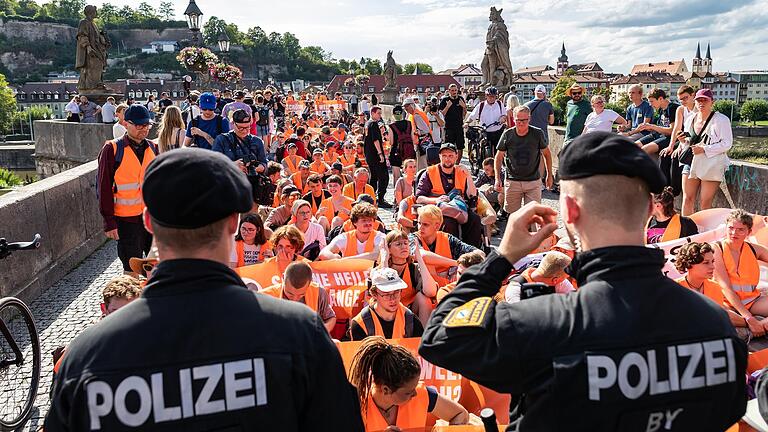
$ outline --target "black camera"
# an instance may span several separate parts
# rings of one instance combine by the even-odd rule
[[[530,299],[544,295],[555,294],[555,288],[546,284],[542,283],[525,283],[521,285],[520,298],[522,300]]]
[[[248,154],[243,156],[242,161],[246,168],[246,175],[249,177],[256,176],[259,174],[256,170],[258,163],[252,155]]]

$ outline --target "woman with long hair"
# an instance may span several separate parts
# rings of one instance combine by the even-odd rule
[[[264,227],[261,217],[257,214],[249,213],[241,217],[238,231],[234,239],[235,243],[230,258],[230,267],[234,268],[263,262],[274,255],[269,239],[272,233],[269,229]]]
[[[660,194],[653,194],[653,207],[651,216],[647,222],[646,231],[646,241],[648,244],[664,242],[690,236],[698,233],[698,228],[695,222],[691,219],[687,217],[679,215],[674,208],[674,191],[672,187],[666,186]]]
[[[180,109],[176,105],[171,105],[166,108],[162,117],[161,123],[158,129],[158,142],[160,154],[170,150],[180,148],[183,144],[185,137],[186,125],[185,127]]]
[[[426,386],[419,380],[421,371],[420,363],[408,349],[390,344],[382,336],[373,336],[364,340],[352,361],[349,374],[349,380],[357,389],[363,419],[367,432],[401,430],[425,430],[429,413],[454,425],[468,424],[469,415],[466,409],[459,404],[439,394],[434,387]]]

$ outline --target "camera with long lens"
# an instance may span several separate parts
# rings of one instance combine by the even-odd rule
[[[250,154],[247,154],[242,157],[243,164],[244,164],[246,168],[246,176],[251,177],[258,176],[258,172],[256,170],[256,166],[258,165],[258,161]]]

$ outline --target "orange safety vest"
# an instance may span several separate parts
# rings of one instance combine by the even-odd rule
[[[310,171],[321,175],[324,175],[329,169],[328,165],[322,160],[318,160],[320,161],[313,161],[310,165]]]
[[[438,303],[441,302],[444,297],[448,294],[456,287],[457,283],[458,282],[451,282],[439,288],[436,296],[436,300]]]
[[[399,303],[395,317],[391,339],[410,337],[413,332],[413,322],[415,315],[407,308]],[[365,306],[358,315],[351,320],[355,321],[366,334],[366,336],[379,336],[386,337],[381,326],[379,319],[376,313],[371,310],[371,306]]]
[[[350,218],[343,223],[342,230],[345,232],[349,232],[355,229],[355,227],[352,223]],[[374,220],[373,230],[377,231],[381,228],[381,224],[379,220]]]
[[[658,243],[679,239],[681,234],[681,218],[679,214],[674,214],[671,218],[664,233]],[[648,230],[651,221],[650,217],[646,226],[646,230]],[[647,242],[647,235],[646,240]]]
[[[417,292],[413,285],[413,280],[410,269],[411,265],[407,263],[402,274],[399,275],[406,284],[408,288],[401,290],[401,303],[406,306],[410,306],[415,299]],[[415,268],[417,271],[419,270]]]
[[[319,287],[313,281],[307,288],[304,297],[304,304],[314,311],[318,312]],[[258,292],[261,294],[269,295],[279,299],[289,300],[283,297],[283,292],[282,285],[276,284]]]
[[[322,200],[320,207],[326,207],[326,211],[324,215],[328,219],[329,224],[335,216],[339,216],[343,220],[347,221],[349,218],[349,214],[339,212],[336,214],[335,206],[333,202],[333,197]],[[347,209],[351,211],[353,200],[345,196],[342,207]],[[317,214],[315,215],[319,217],[323,215]]]
[[[438,196],[446,195],[451,191],[446,191],[443,186],[440,173],[440,166],[438,163],[437,165],[433,165],[427,168],[427,173],[432,184],[432,196]],[[465,196],[467,178],[463,170],[454,169],[454,188],[460,190],[463,196]]]
[[[740,255],[738,267],[735,262],[729,246],[723,242],[716,243],[721,249],[724,264],[731,283],[731,288],[740,298],[744,305],[748,305],[759,297],[760,293],[756,288],[760,279],[760,270],[759,265],[755,251],[752,245],[745,241],[742,245]]]
[[[334,151],[332,154],[327,150],[323,152],[325,153],[323,158],[324,162],[330,165],[338,161],[339,161],[339,154]]]
[[[348,184],[343,187],[342,194],[354,200],[357,200],[358,196],[363,193],[370,195],[373,199],[375,204],[377,200],[375,191],[370,184],[365,184],[364,191],[359,194],[356,189],[354,182]]]
[[[359,254],[357,245],[356,230],[351,231],[346,233],[346,246],[343,252],[342,256],[347,257],[354,256]],[[373,252],[374,248],[374,243],[376,236],[376,231],[372,231],[369,235],[368,239],[365,243],[363,253]]]
[[[338,129],[337,127],[331,134],[331,135],[336,142],[341,143],[346,139],[346,132],[342,129]]]
[[[413,208],[416,201],[416,195],[410,195],[404,199],[405,204],[406,202],[407,207],[403,214],[405,217],[412,221],[416,220],[417,216]]]
[[[418,135],[420,130],[417,126],[415,118],[415,114],[422,118],[423,122],[428,126],[430,135],[432,132],[432,128],[431,123],[428,118],[426,113],[421,110],[417,109],[410,116],[410,120],[412,124],[414,130]]]
[[[286,163],[288,170],[289,170],[291,175],[297,172],[298,170],[298,166],[299,162],[303,159],[298,155],[293,157],[289,156],[286,156],[282,161]]]
[[[354,167],[356,160],[356,155],[350,156],[349,157],[344,154],[340,157],[341,164],[342,162],[343,167],[353,166]]]
[[[705,280],[703,285],[701,294],[709,298],[719,305],[725,305],[726,300],[722,292],[722,288],[716,281],[709,279]],[[684,287],[694,290],[684,276],[675,280],[679,284]]]
[[[144,179],[146,169],[150,162],[156,157],[157,151],[153,143],[148,141],[148,147],[144,152],[143,159],[140,163],[134,152],[127,143],[123,141],[124,146],[122,159],[114,174],[113,181],[114,216],[119,217],[127,217],[138,216],[143,213],[144,206],[141,189]],[[114,155],[118,153],[118,140],[114,140],[110,142]],[[122,141],[127,138],[121,138]]]
[[[301,173],[299,172],[295,172],[291,177],[291,179],[296,187],[298,188],[302,195],[304,195],[310,192],[309,185],[307,181],[305,180],[302,186]]]
[[[368,167],[367,161],[365,157],[363,149],[359,149],[356,153],[356,159],[360,161],[361,165],[361,167]]]
[[[434,253],[443,257],[452,258],[448,234],[439,230],[436,235],[436,236]],[[440,285],[444,285],[448,283],[448,279],[442,276],[435,275],[436,282]],[[448,271],[449,267],[443,266],[435,266],[435,273],[443,273]],[[426,242],[420,238],[423,249],[430,250]]]
[[[395,424],[400,430],[425,430],[427,427],[429,402],[429,398],[427,390],[422,381],[416,387],[416,395],[403,405],[397,406],[397,418]],[[390,426],[376,406],[371,396],[369,394],[367,405],[367,413],[362,413],[365,420],[365,428],[366,432],[380,432],[385,430]]]
[[[275,275],[279,275],[281,279],[283,274],[285,270],[285,267],[281,268],[277,260],[277,256],[266,258],[263,263],[263,269],[265,273],[269,275],[270,278]],[[304,262],[308,264],[312,262],[306,258],[302,256],[297,254],[292,262]]]
[[[244,247],[245,243],[241,240],[237,240],[235,241],[237,260],[237,267],[242,267],[246,265],[244,259]],[[261,263],[266,259],[265,255],[266,251],[272,248],[270,243],[268,241],[260,246],[257,259],[257,263]]]

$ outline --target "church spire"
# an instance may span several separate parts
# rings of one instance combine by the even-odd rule
[[[701,59],[700,48],[700,43],[697,43],[697,49],[695,59]]]
[[[558,61],[561,62],[567,62],[568,60],[568,58],[566,54],[566,49],[563,41],[561,52],[560,58],[559,56]]]
[[[706,54],[706,57],[704,58],[711,60],[710,47],[710,43],[708,42]]]

